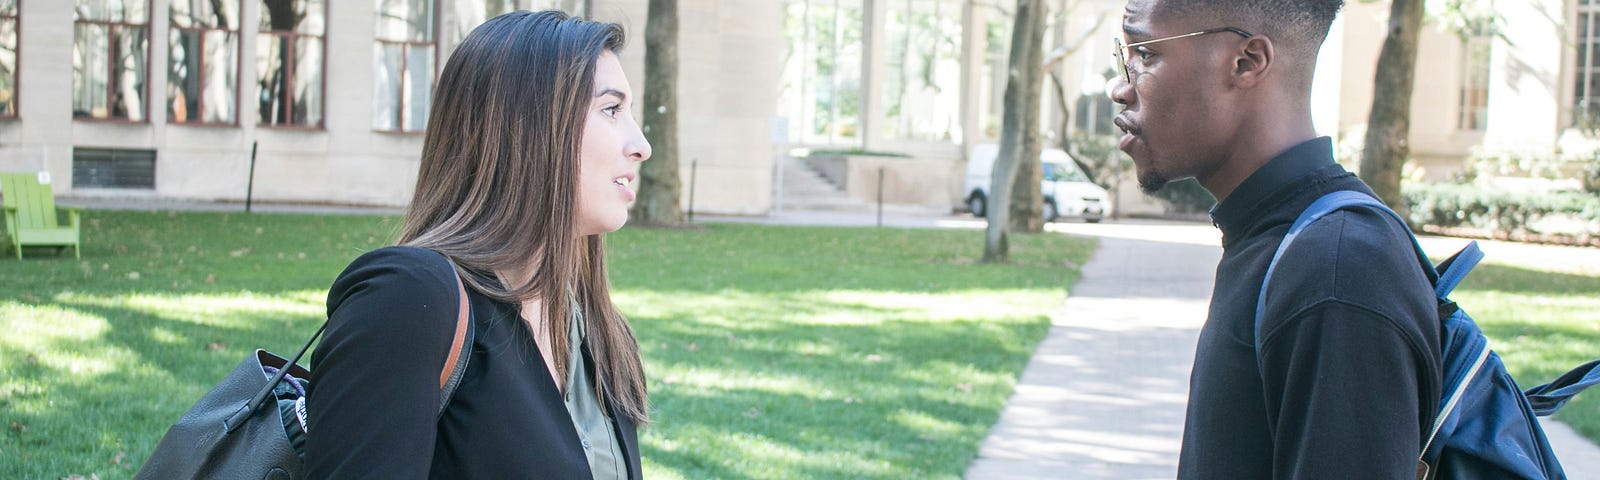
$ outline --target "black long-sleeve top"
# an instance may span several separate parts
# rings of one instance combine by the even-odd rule
[[[443,414],[438,413],[439,375],[452,341],[456,321],[457,288],[451,267],[441,255],[424,249],[391,247],[373,251],[355,260],[335,282],[328,295],[329,322],[325,336],[313,354],[308,409],[307,467],[310,478],[371,479],[446,478],[591,478],[588,462],[568,411],[516,306],[491,299],[468,289],[475,335],[468,367]],[[635,424],[612,411],[610,417],[625,454],[629,478],[641,478]]]
[[[1178,479],[1415,479],[1423,433],[1435,414],[1441,388],[1438,304],[1403,225],[1382,214],[1363,210],[1345,210],[1325,216],[1303,231],[1279,260],[1262,323],[1262,362],[1257,362],[1254,316],[1266,268],[1291,223],[1305,207],[1325,193],[1344,189],[1372,193],[1359,179],[1333,162],[1331,140],[1318,137],[1279,155],[1252,175],[1213,210],[1213,220],[1223,232],[1223,256],[1218,266],[1208,319],[1201,332],[1192,374]]]

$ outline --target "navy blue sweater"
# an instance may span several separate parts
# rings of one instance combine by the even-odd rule
[[[1372,193],[1365,184],[1333,161],[1330,139],[1318,137],[1279,155],[1252,175],[1213,210],[1213,220],[1223,233],[1223,256],[1219,264],[1207,322],[1201,332],[1194,365],[1178,477],[1182,479],[1298,479],[1305,478],[1414,479],[1423,433],[1435,414],[1441,387],[1438,306],[1404,226],[1382,214],[1360,210],[1335,212],[1308,227],[1284,255],[1275,273],[1262,324],[1263,361],[1257,362],[1253,316],[1266,268],[1291,223],[1306,206],[1328,191],[1351,190]]]

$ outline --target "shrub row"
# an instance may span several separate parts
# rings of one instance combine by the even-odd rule
[[[1431,226],[1447,228],[1466,227],[1514,236],[1531,235],[1551,235],[1585,237],[1600,234],[1600,195],[1583,192],[1557,191],[1508,191],[1461,184],[1406,184],[1402,192],[1413,226]],[[1571,228],[1562,228],[1557,231],[1540,231],[1533,226],[1543,220],[1567,220]]]

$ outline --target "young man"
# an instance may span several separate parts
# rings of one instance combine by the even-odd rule
[[[1258,296],[1269,262],[1291,223],[1304,208],[1327,191],[1352,190],[1371,194],[1367,186],[1333,161],[1331,139],[1315,136],[1310,115],[1310,92],[1316,54],[1343,2],[1336,0],[1129,0],[1123,23],[1124,74],[1113,80],[1109,94],[1125,108],[1114,121],[1125,133],[1119,145],[1134,161],[1142,189],[1154,192],[1173,179],[1194,177],[1219,200],[1211,218],[1222,231],[1224,253],[1218,268],[1208,319],[1201,332],[1195,360],[1178,477],[1182,479],[1316,478],[1415,479],[1423,434],[1436,412],[1441,386],[1437,305],[1404,226],[1383,215],[1356,209],[1328,215],[1305,230],[1279,262],[1265,308],[1258,353],[1254,321]]]

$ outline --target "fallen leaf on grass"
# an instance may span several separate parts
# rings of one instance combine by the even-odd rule
[[[26,432],[27,427],[24,425],[14,421],[9,425],[10,429],[18,433]]]
[[[115,456],[111,460],[111,464],[116,465],[121,465],[126,455],[125,451],[118,451]]]
[[[236,258],[246,254],[252,250],[248,247],[244,247],[236,250],[231,251],[229,255]]]
[[[218,342],[211,342],[206,345],[206,350],[211,351],[220,351],[226,349],[226,345],[222,343]]]
[[[33,303],[39,303],[42,301],[39,297],[31,295],[26,294],[19,296],[24,302]]]

